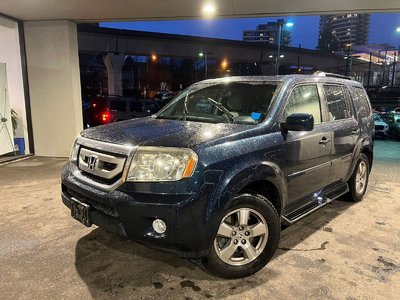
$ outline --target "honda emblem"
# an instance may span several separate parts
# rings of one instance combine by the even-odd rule
[[[89,170],[93,170],[95,169],[98,158],[95,156],[89,156],[87,159],[87,165],[89,169]]]

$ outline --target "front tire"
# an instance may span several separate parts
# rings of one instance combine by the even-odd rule
[[[230,208],[223,217],[208,255],[204,262],[206,268],[211,272],[219,276],[226,278],[237,278],[251,275],[263,268],[273,256],[279,243],[280,235],[280,223],[279,215],[275,208],[269,200],[261,195],[247,194],[241,194],[234,199]]]
[[[362,153],[358,162],[350,179],[348,183],[349,185],[350,193],[349,193],[351,201],[356,202],[361,201],[366,191],[368,183],[370,170],[370,164],[367,156]]]

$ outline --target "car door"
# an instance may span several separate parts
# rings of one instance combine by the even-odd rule
[[[285,121],[286,117],[294,113],[308,113],[313,115],[314,119],[314,129],[311,131],[290,131],[283,133],[285,141],[284,169],[288,185],[288,192],[289,210],[291,205],[296,206],[301,205],[297,202],[305,199],[306,196],[323,188],[327,183],[329,172],[332,134],[328,127],[322,121],[321,105],[320,100],[319,91],[316,83],[296,85],[292,90],[287,100],[281,117],[281,121]]]
[[[353,158],[354,149],[361,132],[353,111],[353,107],[350,102],[350,95],[346,86],[335,84],[323,84],[323,94],[329,118],[327,122],[333,133],[333,137],[331,153],[331,159],[332,163],[329,174],[330,183],[343,180],[349,172]]]

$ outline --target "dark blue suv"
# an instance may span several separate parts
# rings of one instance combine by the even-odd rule
[[[270,77],[233,77],[202,81],[191,86],[154,116],[111,124],[85,130],[77,138],[69,160],[62,172],[62,200],[71,210],[71,215],[87,226],[95,224],[104,229],[157,248],[172,251],[183,257],[202,257],[207,268],[217,275],[229,278],[247,276],[260,270],[272,257],[279,243],[281,224],[289,225],[347,192],[353,201],[361,200],[366,190],[373,159],[374,122],[367,94],[360,83],[332,74],[319,73],[315,75],[297,75]]]

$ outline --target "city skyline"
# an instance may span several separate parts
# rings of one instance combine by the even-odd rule
[[[255,29],[257,25],[275,21],[279,18],[283,18],[288,22],[295,23],[291,30],[292,34],[292,46],[295,47],[301,44],[302,48],[315,49],[318,43],[319,23],[319,15],[315,16],[282,16],[263,18],[221,19],[203,20],[189,20],[155,21],[125,22],[101,23],[100,26],[114,28],[166,33],[188,35],[236,40],[242,40],[243,30],[251,30]],[[368,42],[370,44],[380,44],[387,43],[396,47],[400,47],[400,35],[395,29],[400,26],[400,13],[373,13],[371,17],[370,32]]]

